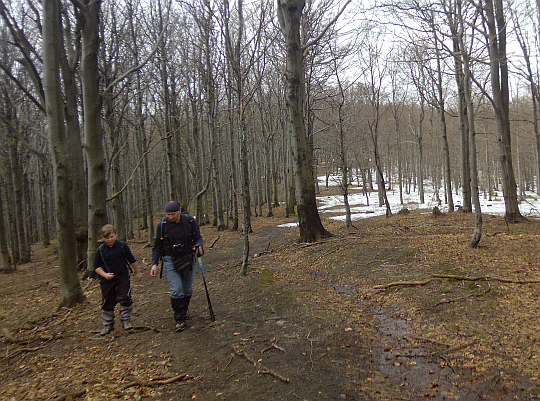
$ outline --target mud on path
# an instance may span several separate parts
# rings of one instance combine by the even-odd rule
[[[2,342],[0,346],[0,399],[15,400],[37,399],[126,400],[402,400],[421,399],[448,400],[504,400],[537,398],[538,356],[540,350],[535,329],[539,324],[537,285],[483,280],[470,281],[432,277],[439,272],[459,276],[485,276],[519,279],[538,277],[538,223],[529,222],[507,229],[502,220],[486,218],[483,247],[477,251],[465,248],[473,218],[459,214],[437,218],[417,212],[405,217],[375,218],[356,223],[357,228],[346,230],[341,222],[323,221],[335,237],[316,244],[297,244],[297,228],[278,228],[279,224],[288,222],[277,209],[275,218],[255,218],[250,236],[250,270],[246,278],[238,275],[242,251],[242,238],[240,232],[219,232],[210,226],[201,228],[207,248],[203,261],[216,321],[210,322],[201,276],[197,272],[187,331],[174,334],[166,280],[149,278],[149,266],[143,264],[144,281],[133,283],[136,330],[126,333],[118,325],[111,335],[100,337],[99,284],[85,281],[87,302],[73,309],[55,311],[58,297],[57,271],[51,249],[35,248],[34,263],[20,267],[16,274],[0,275]],[[132,250],[142,263],[148,260],[150,250],[138,242],[131,242]],[[375,289],[375,285],[430,279],[428,284]]]

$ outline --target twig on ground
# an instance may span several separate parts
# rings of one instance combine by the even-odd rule
[[[271,345],[267,347],[262,350],[261,349],[261,354],[263,354],[265,352],[275,348],[276,349],[281,350],[279,351],[285,352],[285,350],[281,347],[276,344],[277,340],[274,341],[273,340]]]
[[[445,361],[446,363],[451,369],[454,374],[457,374],[456,370],[449,359],[442,355],[436,355]]]
[[[221,235],[220,233],[217,237],[212,243],[209,248],[210,249],[212,249],[215,244],[220,238],[220,234]]]
[[[306,337],[307,340],[310,341],[310,352],[309,357],[311,365],[311,367],[310,371],[312,372],[313,370],[313,366],[314,364],[312,356],[313,354],[313,342],[315,341],[309,338],[310,336],[311,331],[309,331]]]
[[[141,382],[139,379],[122,387],[122,390],[132,387],[136,386],[145,387],[154,387],[160,385],[165,385],[173,383],[188,377],[186,373],[164,379],[157,380],[153,379],[147,382]]]
[[[528,343],[524,346],[520,353],[520,359],[523,355],[523,354],[528,347],[534,344],[537,340],[537,338],[532,339],[529,343]]]
[[[264,249],[263,252],[259,253],[261,254],[267,252],[271,250],[270,247],[271,243],[274,238],[274,236],[268,243]]]
[[[244,358],[255,366],[259,366],[260,368],[258,371],[259,374],[268,374],[284,382],[289,383],[290,379],[283,376],[268,368],[262,366],[257,363],[259,362],[256,361],[247,354],[238,346],[233,346],[233,349],[235,353],[239,356]]]
[[[480,297],[484,295],[490,291],[491,289],[491,287],[490,287],[482,293],[480,294],[470,294],[466,296],[459,297],[454,299],[446,300],[442,300],[433,305],[433,307],[435,307],[443,304],[461,301],[461,300],[473,297]]]

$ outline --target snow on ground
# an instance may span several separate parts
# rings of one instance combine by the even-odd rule
[[[396,213],[405,208],[410,210],[419,209],[426,209],[430,211],[437,205],[442,212],[448,211],[448,205],[444,204],[444,190],[440,189],[440,197],[443,203],[439,206],[433,187],[426,182],[424,186],[424,203],[420,203],[420,197],[417,188],[409,194],[403,191],[403,206],[400,202],[399,188],[395,186],[392,190],[387,191],[387,196],[392,212]],[[351,190],[356,191],[348,195],[352,221],[386,214],[386,208],[379,205],[377,192],[368,193],[369,199],[358,191],[359,187],[351,186]],[[342,215],[331,216],[332,219],[345,221],[345,210],[342,195],[333,195],[331,196],[318,196],[319,213],[342,213]],[[502,191],[494,191],[490,201],[482,192],[480,196],[481,210],[483,214],[497,215],[504,216],[505,208]],[[521,214],[526,217],[540,218],[540,200],[537,194],[527,191],[526,198],[519,206]],[[460,191],[457,195],[454,191],[453,196],[454,205],[455,209],[462,204],[462,196]],[[331,187],[339,183],[340,176],[331,176],[328,182]],[[320,189],[325,188],[326,177],[322,176],[318,178]],[[295,226],[299,223],[288,223],[279,227],[288,227]]]

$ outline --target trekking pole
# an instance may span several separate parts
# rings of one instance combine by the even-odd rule
[[[206,293],[206,296],[208,304],[210,318],[213,323],[215,321],[215,317],[211,303],[207,286],[204,273],[203,264],[200,256],[197,258],[200,268]]]
[[[163,256],[161,259],[160,277],[160,279],[161,279],[163,275],[163,271],[164,267]]]

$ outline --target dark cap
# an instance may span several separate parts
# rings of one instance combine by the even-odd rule
[[[170,201],[166,203],[164,208],[166,213],[171,213],[180,211],[180,206],[178,202],[174,201]]]

